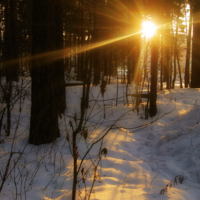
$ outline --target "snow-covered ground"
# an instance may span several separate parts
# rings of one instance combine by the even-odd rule
[[[126,90],[125,86],[119,85],[118,99],[116,103],[117,95],[117,85],[107,85],[106,92],[103,99],[100,93],[100,86],[92,87],[90,95],[90,107],[87,112],[87,122],[84,130],[88,130],[88,137],[86,140],[78,133],[77,149],[79,157],[79,165],[81,159],[91,144],[107,132],[108,133],[102,142],[95,144],[91,150],[90,154],[86,156],[82,169],[88,169],[87,176],[84,183],[80,172],[77,185],[77,199],[84,199],[85,195],[85,185],[88,193],[92,185],[93,175],[93,165],[97,166],[99,148],[107,148],[108,152],[106,156],[102,156],[97,168],[98,177],[94,184],[90,199],[101,200],[107,200],[136,199],[145,200],[154,199],[165,200],[169,199],[182,200],[196,200],[200,199],[200,98],[200,89],[183,89],[165,90],[158,93],[157,106],[157,116],[144,120],[144,107],[141,104],[139,114],[132,106],[132,99],[129,99],[129,107],[125,97]],[[25,98],[17,130],[13,124],[12,135],[8,138],[4,139],[4,143],[0,144],[0,171],[1,179],[0,186],[4,176],[9,157],[11,158],[10,164],[4,185],[0,195],[0,200],[17,199],[39,200],[42,199],[48,200],[52,199],[61,200],[71,199],[73,167],[73,161],[70,152],[69,144],[66,139],[67,134],[71,140],[71,129],[69,125],[70,120],[75,128],[80,115],[80,108],[81,86],[72,87],[66,88],[67,104],[67,109],[66,114],[60,121],[61,137],[53,144],[34,146],[28,144],[28,135],[30,112],[30,98]],[[178,182],[170,188],[163,195],[159,194],[166,185],[170,183],[174,183],[175,177],[184,179],[182,185]],[[17,122],[19,114],[19,103],[17,103],[13,110],[13,122]],[[0,139],[4,137],[3,131]]]

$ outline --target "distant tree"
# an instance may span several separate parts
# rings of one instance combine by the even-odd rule
[[[12,81],[16,81],[18,80],[19,70],[18,51],[17,22],[17,0],[11,0],[13,1],[5,0],[5,26],[3,56],[3,67],[5,72],[6,78],[6,87],[5,96],[7,107],[7,136],[11,135],[10,134],[10,130],[11,110],[11,101],[10,103],[12,96]]]
[[[27,0],[17,0],[18,8],[18,28],[17,30],[19,54],[20,70],[20,74],[23,75],[24,75],[23,71],[29,71],[30,69],[30,63],[31,45],[31,39],[32,21],[32,5],[31,1]]]
[[[12,81],[16,81],[18,78],[19,67],[18,58],[18,45],[17,22],[17,0],[11,0],[13,1],[7,0],[5,0],[5,35],[4,42],[5,40],[4,48],[4,52],[3,50],[4,56],[4,60],[5,65],[4,65],[6,73],[6,78],[7,82]],[[13,62],[8,62],[8,61],[12,61]]]
[[[187,35],[187,43],[186,58],[185,73],[185,88],[188,88],[189,84],[190,77],[189,76],[189,70],[190,62],[191,46],[191,42],[192,26],[192,2],[190,2],[190,12],[189,23],[189,27]]]
[[[166,23],[165,29],[163,35],[164,45],[164,49],[165,55],[163,59],[164,59],[164,70],[163,68],[164,81],[166,81],[166,89],[170,89],[171,88],[170,77],[171,79],[170,66],[170,42],[171,40],[170,25],[169,21],[170,22],[172,18],[170,14],[170,13],[172,2],[167,0],[163,2],[163,6],[162,6],[164,10],[164,23]]]

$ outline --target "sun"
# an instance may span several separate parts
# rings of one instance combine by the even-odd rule
[[[147,38],[148,39],[155,35],[157,27],[156,26],[153,22],[149,21],[143,21],[142,26],[142,30],[143,36]]]

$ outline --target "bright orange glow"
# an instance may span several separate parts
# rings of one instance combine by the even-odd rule
[[[52,51],[35,55],[33,55],[30,57],[24,57],[24,59],[29,59],[33,61],[39,60],[40,63],[49,63],[63,58],[64,57],[68,56],[72,56],[80,53],[98,48],[102,46],[103,46],[120,41],[127,38],[135,36],[142,33],[142,31],[137,31],[139,32],[134,32],[130,33],[130,32],[125,35],[124,35],[107,40],[103,40],[103,41],[85,45],[81,47],[77,48],[77,46],[75,47],[67,48],[54,51]],[[18,58],[14,60],[12,60],[4,61],[3,64],[6,65],[11,65],[19,62]]]
[[[157,28],[153,22],[149,21],[144,21],[142,24],[142,30],[143,36],[144,36],[148,39],[155,35]]]

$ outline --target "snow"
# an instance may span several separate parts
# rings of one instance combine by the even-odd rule
[[[106,137],[92,147],[89,155],[87,155],[83,164],[84,169],[89,169],[86,180],[87,191],[89,192],[91,187],[94,173],[93,167],[91,163],[97,165],[99,148],[107,148],[108,152],[107,155],[102,157],[97,168],[97,177],[91,195],[91,199],[96,200],[107,200],[136,199],[145,200],[154,199],[165,200],[169,199],[192,200],[199,200],[200,192],[200,104],[199,89],[181,89],[165,90],[158,93],[157,106],[157,116],[144,120],[144,111],[145,101],[141,104],[139,114],[132,108],[132,98],[129,99],[129,106],[127,106],[125,97],[126,89],[126,85],[119,85],[118,101],[116,107],[117,90],[117,86],[113,84],[106,86],[106,92],[103,98],[100,92],[100,86],[91,87],[90,100],[90,107],[87,112],[87,123],[84,123],[85,128],[88,132],[88,138],[85,140],[79,133],[77,137],[78,142],[77,147],[78,147],[79,163],[87,150],[93,142],[100,138],[107,132]],[[77,125],[74,119],[75,112],[78,120],[80,117],[80,110],[81,86],[66,87],[67,106],[66,115],[59,120],[60,124],[61,136],[54,144],[50,144],[38,146],[29,145],[28,141],[30,110],[30,96],[25,99],[20,117],[18,119],[19,113],[19,102],[17,102],[12,112],[13,119],[12,132],[11,136],[4,139],[4,143],[0,144],[0,162],[1,178],[3,175],[12,149],[11,163],[9,168],[9,172],[0,195],[0,200],[17,199],[26,199],[30,200],[37,199],[52,200],[71,199],[72,182],[73,174],[73,161],[70,152],[69,144],[66,139],[67,132],[71,137],[71,129],[69,125],[69,119],[75,128]],[[182,184],[178,183],[167,191],[164,195],[159,194],[164,187],[178,175],[184,176],[184,180]],[[77,199],[84,199],[85,190],[80,172],[77,187]],[[19,126],[16,130],[16,121],[19,120]],[[5,137],[3,130],[1,134],[1,139]]]

